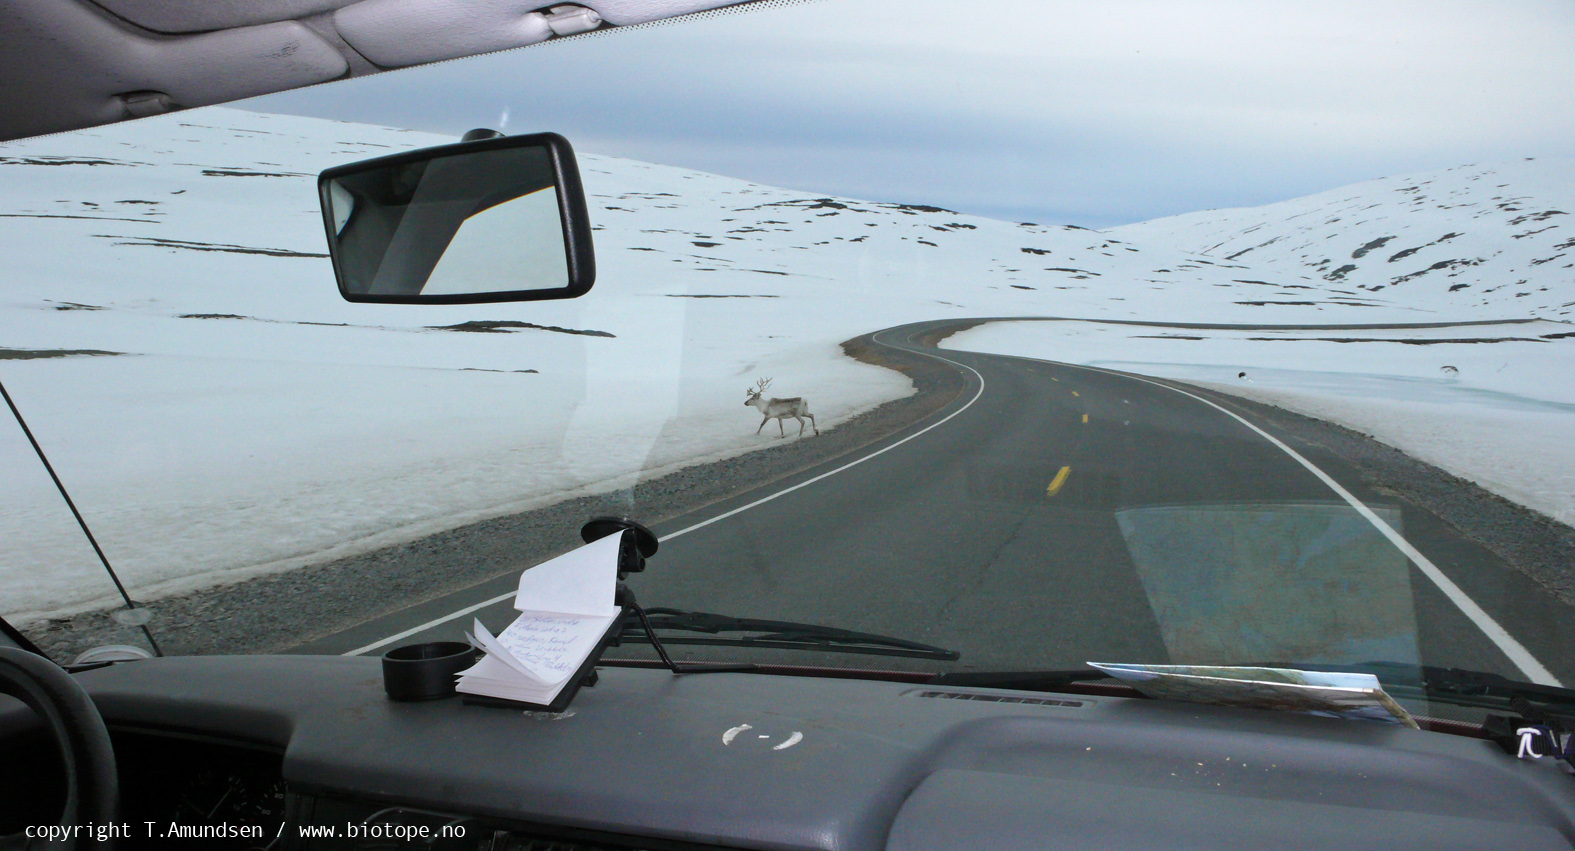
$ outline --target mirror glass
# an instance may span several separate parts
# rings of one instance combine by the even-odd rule
[[[365,301],[445,302],[572,297],[589,289],[583,262],[577,271],[563,192],[579,190],[577,178],[565,187],[548,145],[515,144],[518,138],[450,146],[328,170],[320,179],[325,221],[342,293],[350,300]]]

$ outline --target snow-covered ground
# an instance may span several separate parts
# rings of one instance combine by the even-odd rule
[[[1289,297],[1298,292],[1383,297],[1456,318],[1468,315],[1568,319],[1575,316],[1575,163],[1568,160],[1526,159],[1518,162],[1461,166],[1437,172],[1383,178],[1257,208],[1201,211],[1112,229],[1109,233],[1147,245],[1166,245],[1222,261],[1250,264]]]
[[[314,176],[324,167],[452,139],[382,128],[213,108],[0,146],[0,247],[9,261],[0,293],[0,374],[117,568],[141,597],[323,560],[582,493],[615,490],[668,469],[748,451],[778,439],[753,434],[759,416],[742,406],[742,390],[769,375],[776,393],[807,396],[823,429],[911,390],[903,378],[841,357],[837,342],[895,323],[948,317],[1023,316],[1241,324],[1327,324],[1561,317],[1573,289],[1564,262],[1477,250],[1484,262],[1430,273],[1506,274],[1514,259],[1529,285],[1495,292],[1392,285],[1375,290],[1323,279],[1262,247],[1237,259],[1149,223],[1113,232],[992,221],[929,208],[832,199],[706,174],[580,152],[596,230],[598,282],[589,297],[571,301],[433,308],[351,305],[339,299],[326,256]],[[1224,333],[1065,323],[983,327],[953,342],[1230,383],[1243,362],[1254,392],[1286,392],[1322,382],[1355,410],[1378,410],[1360,387],[1395,375],[1446,399],[1454,387],[1518,429],[1540,416],[1567,416],[1569,340],[1412,346],[1401,343],[1264,342]],[[0,612],[23,619],[107,601],[110,586],[17,428],[0,428],[6,487],[0,494]],[[1569,165],[1533,163],[1505,193],[1553,185],[1571,207]],[[1566,519],[1572,491],[1534,484],[1514,497]],[[1566,326],[1545,324],[1435,333],[1541,338]],[[484,333],[443,328],[471,321],[529,323]],[[113,354],[34,357],[31,352],[89,349]],[[1558,245],[1540,232],[1506,245]],[[1207,336],[1205,340],[1148,339],[1147,333]]]

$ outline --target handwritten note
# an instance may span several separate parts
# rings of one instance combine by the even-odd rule
[[[509,699],[532,704],[549,704],[585,663],[621,613],[614,601],[619,536],[610,536],[523,572],[514,606],[522,612],[513,623],[494,637],[477,618],[473,623],[472,638],[487,654],[472,668],[460,673],[456,688],[461,692]]]
[[[611,624],[613,616],[596,617],[525,612],[499,635],[499,641],[529,672],[546,682],[558,682],[573,674]]]

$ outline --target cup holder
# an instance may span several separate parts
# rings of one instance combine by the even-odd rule
[[[392,701],[421,701],[443,698],[455,694],[455,675],[473,665],[481,657],[481,651],[464,642],[430,642],[403,646],[390,651],[382,657],[382,664],[385,692]]]

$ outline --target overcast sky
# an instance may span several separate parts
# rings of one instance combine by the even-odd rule
[[[1200,209],[1262,204],[1391,174],[1526,157],[1575,157],[1575,2],[1340,0],[993,0],[974,4],[925,0],[820,0],[792,6],[625,31],[342,82],[240,103],[240,107],[459,134],[473,127],[562,132],[580,150],[687,167],[797,189],[874,200],[929,204],[1008,220],[1103,227]]]

